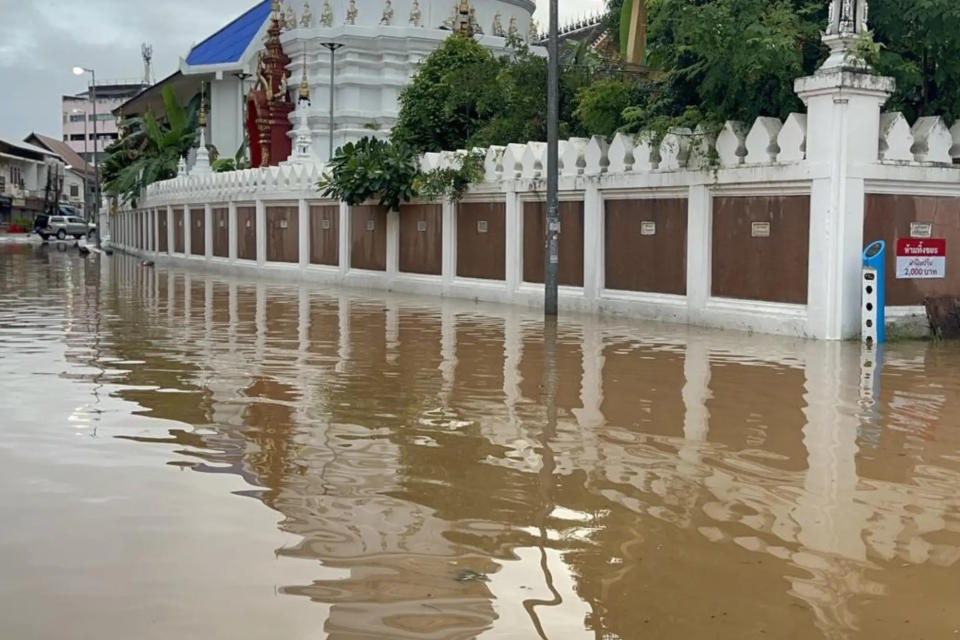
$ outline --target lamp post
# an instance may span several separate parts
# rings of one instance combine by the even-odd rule
[[[545,315],[549,317],[558,315],[558,290],[559,236],[560,230],[558,192],[559,69],[558,56],[558,0],[549,0],[548,76],[547,135],[547,229],[545,259]]]
[[[333,159],[334,151],[334,108],[335,104],[334,100],[335,66],[335,52],[346,45],[334,42],[326,42],[321,44],[330,51],[330,78],[329,93],[330,97],[329,102],[329,141],[328,162]]]
[[[89,223],[90,218],[88,190],[89,192],[87,167],[85,165],[82,175],[84,194],[83,192],[84,211],[86,219]],[[88,146],[88,118],[85,111],[78,109],[72,109],[71,114],[83,114],[84,128],[84,160],[88,167],[88,157],[89,153]]]
[[[94,203],[97,219],[96,228],[97,226],[96,243],[98,248],[102,247],[102,242],[101,240],[103,229],[102,221],[100,211],[100,179],[98,157],[98,145],[99,143],[97,129],[97,101],[95,71],[76,65],[73,69],[73,74],[79,76],[85,73],[89,73],[91,77],[91,99],[93,106],[94,167],[95,175],[95,194]]]

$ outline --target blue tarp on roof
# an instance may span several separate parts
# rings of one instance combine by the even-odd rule
[[[238,62],[271,13],[271,0],[263,0],[254,7],[193,48],[185,61],[192,66],[225,64]]]

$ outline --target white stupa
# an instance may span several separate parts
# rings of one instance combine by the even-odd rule
[[[526,41],[537,28],[532,19],[535,7],[533,0],[283,0],[283,10],[288,28],[281,38],[286,53],[292,60],[290,77],[299,78],[306,64],[312,100],[307,119],[312,135],[315,155],[322,161],[328,158],[330,121],[329,110],[331,53],[328,44],[341,46],[334,54],[334,147],[367,135],[387,135],[398,119],[398,95],[416,72],[416,66],[455,30],[462,29],[466,19],[477,41],[498,53],[504,53],[510,35]]]

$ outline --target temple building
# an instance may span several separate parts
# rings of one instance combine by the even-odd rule
[[[201,91],[207,98],[209,118],[204,132],[206,143],[222,156],[233,157],[248,135],[253,166],[278,164],[290,155],[295,128],[309,129],[313,156],[320,162],[329,157],[331,129],[334,148],[367,135],[386,136],[397,120],[399,94],[416,72],[416,66],[454,31],[466,32],[498,54],[506,52],[511,37],[527,42],[536,37],[532,0],[286,0],[264,0],[192,48],[175,73],[126,102],[114,112],[127,117],[149,111],[162,115],[162,88],[169,85],[183,105]],[[294,112],[305,70],[311,100],[303,112]],[[261,138],[269,131],[270,142],[265,147]],[[333,112],[331,128],[331,77],[333,90]]]

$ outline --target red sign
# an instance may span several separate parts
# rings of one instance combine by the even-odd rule
[[[900,238],[897,245],[897,279],[923,279],[946,278],[946,239],[928,239]]]

